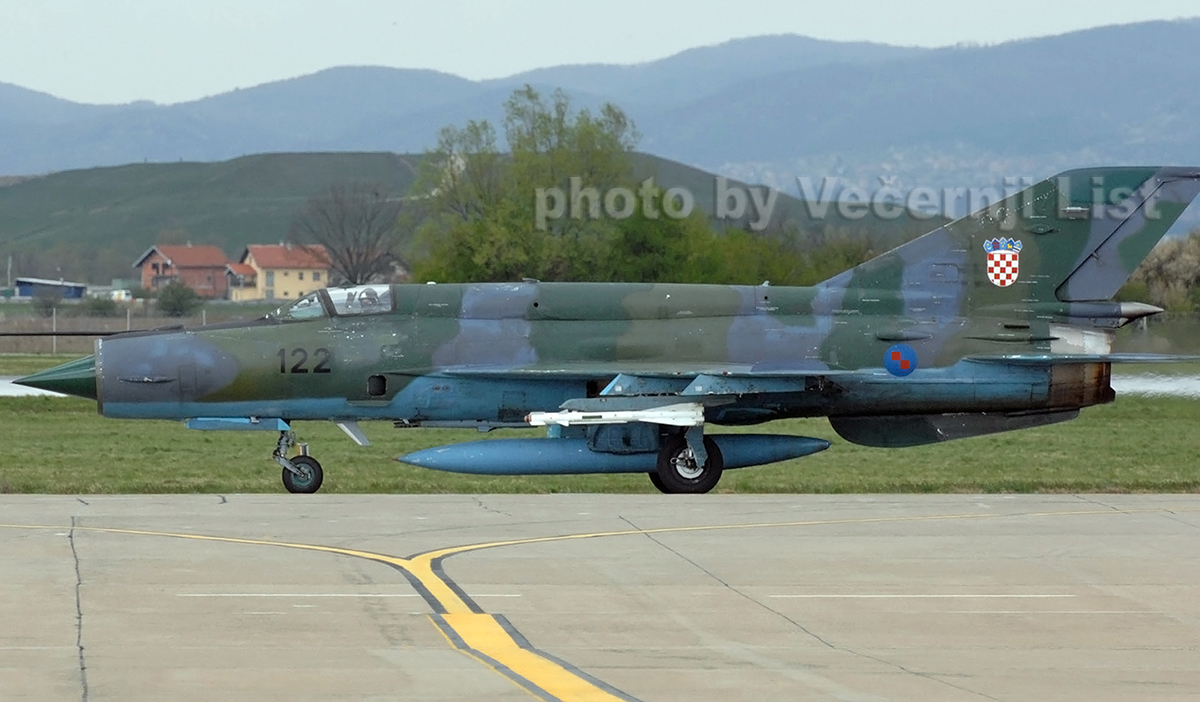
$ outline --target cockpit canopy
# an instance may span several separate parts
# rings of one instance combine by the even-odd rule
[[[304,320],[322,317],[331,313],[335,316],[352,316],[390,313],[393,309],[393,299],[391,286],[387,284],[370,284],[343,288],[329,288],[315,291],[274,312],[273,316],[282,320]]]
[[[391,286],[386,284],[367,285],[345,288],[328,288],[324,291],[329,295],[333,306],[335,315],[340,316],[387,313],[393,310]]]

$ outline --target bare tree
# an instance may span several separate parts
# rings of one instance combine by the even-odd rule
[[[335,277],[353,285],[389,279],[399,259],[396,253],[399,217],[403,200],[398,196],[390,195],[378,184],[352,183],[334,183],[326,190],[311,197],[293,220],[288,237],[300,246],[315,244],[324,245]]]

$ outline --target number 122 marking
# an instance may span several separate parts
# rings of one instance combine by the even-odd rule
[[[289,354],[286,348],[281,348],[276,355],[280,359],[279,372],[283,373],[304,374],[310,372],[306,365],[309,359],[309,352],[302,348],[298,347],[291,350],[290,357],[298,360],[288,370],[287,361]],[[326,348],[322,347],[314,350],[313,355],[318,362],[311,372],[318,374],[332,372],[328,365],[331,359],[331,352]]]

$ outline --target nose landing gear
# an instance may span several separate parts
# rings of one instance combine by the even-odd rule
[[[286,489],[291,493],[316,493],[323,483],[323,471],[320,462],[308,455],[308,445],[303,443],[297,444],[294,431],[281,431],[277,445],[273,455],[274,460],[282,466],[282,481]],[[286,454],[294,446],[298,446],[299,454],[289,459]]]

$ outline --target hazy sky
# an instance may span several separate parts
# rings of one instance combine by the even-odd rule
[[[0,80],[80,102],[117,103],[143,99],[163,103],[179,102],[341,65],[372,65],[435,69],[475,79],[505,76],[528,69],[568,63],[635,63],[667,56],[684,49],[762,34],[793,33],[834,40],[864,40],[906,45],[937,46],[966,42],[991,43],[1112,24],[1200,15],[1200,2],[1193,0],[1001,0],[987,4],[962,0],[738,0],[653,1],[649,0],[391,0],[0,0]]]

